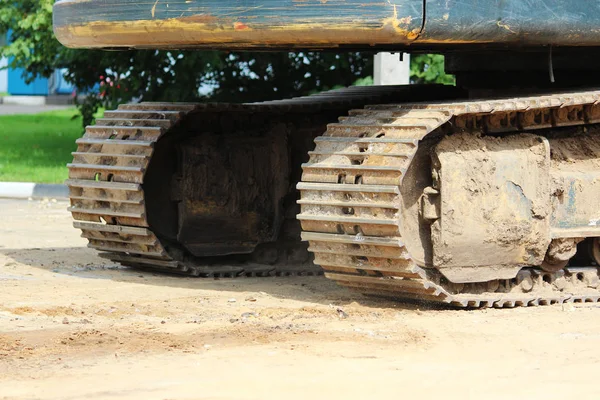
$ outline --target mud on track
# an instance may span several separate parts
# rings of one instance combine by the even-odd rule
[[[481,398],[597,399],[596,369],[600,359],[600,307],[595,304],[555,306],[502,310],[476,310],[426,309],[421,306],[368,299],[341,288],[321,277],[206,280],[163,276],[121,268],[97,257],[72,226],[66,203],[0,200],[0,399],[171,399],[360,398]]]

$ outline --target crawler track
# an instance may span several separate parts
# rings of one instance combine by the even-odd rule
[[[163,241],[151,230],[147,215],[144,188],[146,174],[155,147],[159,140],[191,112],[200,113],[204,110],[215,111],[215,107],[230,108],[234,112],[235,106],[227,105],[217,106],[209,105],[144,103],[136,105],[121,105],[118,110],[106,112],[104,118],[98,121],[97,125],[87,128],[85,136],[77,141],[78,149],[74,154],[73,163],[69,164],[70,178],[67,182],[70,192],[72,205],[69,209],[75,219],[74,226],[82,230],[82,236],[89,240],[89,247],[101,251],[100,256],[131,267],[184,275],[210,277],[315,275],[323,272],[312,263],[296,264],[281,263],[274,265],[249,262],[241,263],[202,263],[183,251],[170,251],[169,244]]]
[[[194,276],[217,277],[320,274],[321,269],[309,263],[298,265],[287,263],[272,265],[250,262],[234,264],[204,263],[157,236],[149,226],[144,191],[146,173],[156,145],[189,114],[218,109],[235,114],[236,110],[279,110],[282,114],[299,111],[317,113],[328,107],[350,110],[350,115],[331,125],[323,136],[315,140],[317,145],[304,169],[303,180],[299,185],[303,239],[310,243],[309,250],[315,254],[315,263],[323,267],[328,277],[343,285],[370,295],[448,303],[464,307],[494,306],[499,307],[561,303],[566,301],[597,302],[600,298],[598,289],[599,272],[597,267],[571,267],[553,274],[534,268],[524,268],[515,279],[458,285],[446,281],[436,270],[417,265],[404,246],[399,227],[402,223],[399,213],[402,180],[422,140],[457,131],[470,131],[494,134],[575,125],[600,123],[600,92],[590,92],[493,101],[404,104],[406,94],[399,96],[390,88],[352,88],[304,98],[250,105],[223,105],[147,103],[121,106],[118,110],[109,112],[79,140],[67,183],[70,188],[74,224],[89,241],[89,246],[100,251],[103,257],[133,267]],[[368,103],[383,104],[360,108]]]
[[[169,243],[156,235],[149,225],[144,188],[148,169],[156,145],[160,145],[159,140],[170,134],[188,115],[227,110],[234,119],[237,111],[270,111],[283,113],[296,113],[317,114],[325,110],[340,110],[340,114],[344,114],[349,110],[370,103],[377,103],[410,98],[412,89],[393,87],[354,87],[319,94],[314,96],[246,105],[221,104],[147,103],[120,106],[118,110],[105,112],[104,118],[98,120],[96,125],[88,127],[83,138],[77,140],[77,151],[73,153],[74,160],[69,166],[69,179],[66,183],[70,187],[71,208],[75,227],[82,230],[82,237],[89,239],[89,247],[99,250],[101,256],[127,266],[171,273],[195,276],[212,277],[291,275],[309,275],[322,274],[322,269],[311,262],[298,263],[280,262],[274,265],[251,261],[239,263],[206,263],[177,248],[177,243]],[[425,98],[431,88],[420,90]]]
[[[297,217],[302,221],[303,240],[308,241],[316,263],[324,268],[326,276],[342,285],[370,295],[438,302],[464,307],[510,307],[562,303],[567,301],[596,302],[600,299],[599,282],[599,269],[595,267],[567,268],[557,273],[548,273],[536,268],[523,268],[515,279],[467,284],[453,284],[444,279],[437,270],[416,265],[403,242],[400,189],[405,175],[422,140],[450,133],[465,131],[490,134],[600,123],[600,92],[589,92],[489,101],[367,106],[363,109],[351,111],[349,117],[340,118],[339,123],[331,124],[324,135],[316,139],[316,149],[311,154],[309,162],[303,165],[304,173],[300,184],[302,213]]]

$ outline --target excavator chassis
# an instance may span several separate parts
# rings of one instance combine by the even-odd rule
[[[304,98],[250,105],[200,105],[147,103],[121,106],[118,111],[110,112],[80,140],[70,168],[71,212],[92,247],[104,252],[103,256],[128,266],[200,276],[283,275],[319,273],[298,238],[295,182],[299,181],[302,237],[328,277],[363,294],[446,303],[463,307],[532,305],[599,300],[598,239],[600,232],[595,204],[598,194],[600,147],[598,123],[600,119],[599,92],[570,93],[513,99],[472,101],[443,99],[461,98],[454,90],[373,87],[347,89]],[[489,221],[480,233],[469,221]],[[579,259],[564,267],[578,246]],[[456,200],[459,193],[467,203]]]

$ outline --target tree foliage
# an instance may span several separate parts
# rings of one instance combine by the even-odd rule
[[[364,78],[372,73],[372,53],[364,54],[353,52],[338,53],[328,52],[266,53],[199,51],[163,51],[147,50],[114,52],[95,50],[81,50],[64,48],[55,38],[52,31],[52,7],[55,0],[0,0],[0,36],[10,32],[9,45],[0,48],[0,56],[10,57],[10,68],[24,68],[26,80],[30,81],[38,77],[49,77],[57,68],[68,68],[67,81],[75,86],[78,93],[86,93],[84,99],[78,106],[83,116],[84,125],[89,124],[100,106],[111,108],[120,103],[133,100],[158,101],[214,101],[237,102],[262,101],[308,94],[341,86],[349,86],[358,80],[362,84],[369,83]],[[435,56],[417,56],[412,63],[418,66],[410,71],[416,82],[444,82],[449,81],[443,73],[443,61]]]
[[[355,53],[241,53],[206,51],[156,51],[152,50],[115,52],[68,49],[59,44],[52,32],[52,12],[53,0],[0,0],[0,36],[10,31],[10,44],[0,49],[0,55],[9,57],[11,68],[24,68],[26,80],[30,81],[37,77],[49,77],[56,68],[67,67],[69,72],[65,79],[76,87],[78,93],[86,93],[85,100],[78,105],[84,117],[84,124],[90,123],[93,115],[100,106],[111,108],[122,102],[134,100],[157,101],[226,101],[239,102],[269,100],[308,94],[315,91],[326,90],[337,85],[350,85],[356,80],[369,74],[372,68],[372,57]]]
[[[449,75],[445,73],[444,64],[444,56],[436,54],[420,54],[411,57],[411,66],[410,70],[411,76],[411,83],[418,84],[430,83],[447,84],[451,85],[455,84],[455,79],[453,75]]]
[[[53,0],[0,0],[0,35],[6,35],[7,31],[11,30],[11,45],[0,48],[0,55],[11,58],[10,67],[23,67],[27,72],[27,77],[30,81],[37,76],[49,76],[55,68],[60,57],[61,46],[52,34],[52,12]]]

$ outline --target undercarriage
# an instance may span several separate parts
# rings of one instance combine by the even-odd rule
[[[422,86],[349,88],[296,99],[250,104],[182,104],[148,103],[124,105],[108,113],[79,140],[68,182],[75,224],[103,256],[128,266],[204,277],[325,274],[329,279],[368,295],[446,303],[462,307],[505,307],[560,303],[567,301],[599,301],[600,230],[600,99],[598,71],[600,65],[599,4],[583,0],[538,2],[500,1],[394,0],[390,1],[188,0],[143,3],[135,0],[60,0],[54,6],[54,30],[61,43],[75,48],[120,49],[187,49],[285,51],[384,51],[443,54],[447,71],[456,77],[455,87]]]
[[[424,86],[399,87],[355,87],[297,99],[246,105],[208,105],[149,103],[122,106],[104,115],[78,142],[68,181],[75,224],[102,256],[129,266],[204,277],[319,274],[323,270],[328,278],[367,295],[447,303],[463,307],[508,307],[599,300],[600,224],[596,201],[600,188],[600,92],[581,91],[516,98],[469,100],[456,88]]]

